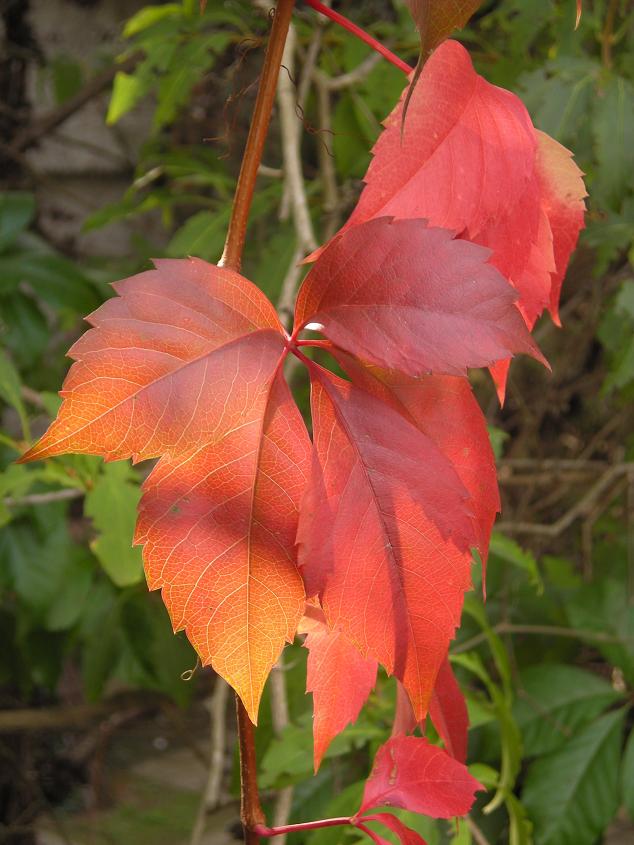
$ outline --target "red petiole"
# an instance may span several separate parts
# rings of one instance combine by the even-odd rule
[[[327,17],[364,42],[381,55],[396,67],[408,76],[414,69],[370,35],[358,26],[344,16],[328,7],[318,0],[305,0],[306,4],[321,14]]]
[[[334,826],[353,824],[351,817],[336,817],[338,818],[325,819],[276,827],[269,827],[262,825],[257,825],[254,829],[254,833],[261,837],[271,837],[284,834],[302,831],[317,829]]]

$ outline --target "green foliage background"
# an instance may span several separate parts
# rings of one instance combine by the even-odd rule
[[[154,113],[130,186],[118,203],[102,208],[85,221],[85,231],[159,211],[166,235],[158,244],[136,239],[136,251],[123,261],[93,259],[82,264],[58,252],[39,234],[35,187],[28,172],[0,194],[0,397],[3,404],[0,459],[0,708],[34,707],[60,700],[60,681],[70,665],[79,671],[85,699],[93,702],[133,688],[164,693],[184,708],[208,686],[207,674],[185,684],[180,675],[195,666],[195,657],[182,635],[174,637],[158,596],[146,594],[139,550],[130,546],[143,469],[71,456],[24,468],[12,462],[55,412],[68,343],[80,333],[80,320],[110,294],[107,282],[147,266],[148,257],[195,255],[214,261],[221,253],[252,92],[239,97],[228,141],[183,143],[189,108],[211,77],[225,85],[206,101],[216,107],[216,136],[224,136],[222,105],[232,92],[235,54],[250,39],[260,46],[266,19],[247,2],[209,3],[202,17],[194,0],[146,7],[125,23],[126,55],[140,55],[134,70],[116,75],[105,121],[114,124],[148,97]],[[499,531],[494,538],[487,579],[488,601],[484,606],[477,591],[470,595],[452,660],[469,698],[471,769],[490,790],[479,799],[472,819],[490,844],[594,845],[619,811],[634,820],[634,738],[630,708],[634,686],[634,580],[631,469],[628,492],[623,484],[590,523],[590,561],[577,530],[548,541]],[[587,0],[579,30],[575,32],[573,0],[488,0],[461,36],[488,80],[518,92],[538,126],[572,149],[588,180],[588,223],[565,289],[564,308],[569,324],[559,336],[549,326],[537,329],[556,370],[552,383],[525,362],[516,367],[507,410],[499,412],[483,376],[475,377],[500,458],[582,458],[588,455],[610,463],[634,461],[630,408],[634,382],[634,16],[628,0]],[[374,751],[390,733],[393,683],[383,676],[359,722],[334,742],[318,775],[313,778],[310,703],[304,694],[305,653],[296,643],[286,657],[291,723],[280,738],[273,735],[268,700],[263,705],[258,740],[262,787],[267,791],[295,785],[293,820],[353,812]],[[336,170],[342,219],[354,202],[381,122],[402,90],[403,76],[387,63],[378,63],[361,81],[332,97],[332,133],[320,132],[313,92],[304,108],[303,156],[312,220],[322,235],[333,223],[332,211],[324,212],[324,186],[319,162],[325,148]],[[264,174],[255,201],[243,271],[275,301],[296,248],[292,222],[277,213],[283,203],[283,180]],[[366,4],[340,3],[341,9],[413,63],[416,58],[416,35],[402,3],[375,0]],[[330,25],[324,29],[319,68],[331,77],[354,70],[369,54],[366,47]],[[69,59],[46,67],[61,103],[81,87],[87,71]],[[472,842],[472,828],[409,818],[430,844]],[[303,837],[311,845],[333,845],[356,834],[332,827]],[[308,48],[317,18],[301,6],[296,21],[301,46]],[[267,148],[267,165],[281,166],[276,125]],[[541,517],[552,522],[570,502],[565,496]],[[521,500],[510,495],[510,517],[524,519]],[[531,417],[544,395],[553,406],[562,408]],[[307,386],[300,381],[295,390],[306,408]]]

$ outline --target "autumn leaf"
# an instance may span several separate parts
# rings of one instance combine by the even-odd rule
[[[362,829],[370,836],[377,845],[389,845],[388,841],[366,826],[368,822],[378,822],[382,824],[397,835],[402,845],[427,845],[426,841],[415,831],[408,827],[399,819],[391,813],[378,813],[362,817],[358,820],[358,824],[363,825]]]
[[[431,719],[449,754],[461,763],[465,763],[467,758],[468,726],[469,722],[466,702],[453,672],[449,659],[445,658],[439,670],[430,703],[429,714]]]
[[[443,750],[431,744],[424,738],[400,735],[393,737],[378,750],[372,772],[366,783],[359,815],[374,807],[389,806],[401,808],[436,818],[448,818],[468,813],[472,805],[476,791],[483,789],[482,785],[470,775],[466,767]]]
[[[311,478],[302,502],[298,532],[299,560],[308,596],[319,595],[329,627],[339,630],[366,656],[374,658],[404,683],[419,721],[425,715],[437,673],[459,621],[464,591],[470,587],[471,549],[475,540],[468,494],[452,466],[436,445],[403,415],[370,394],[311,363],[311,404],[313,420],[313,460]]]
[[[457,28],[463,27],[468,20],[482,3],[482,0],[437,0],[405,0],[421,37],[421,54],[424,58]]]
[[[418,83],[411,96],[407,120],[402,128],[402,109],[407,90],[384,124],[385,128],[373,149],[373,158],[364,179],[366,184],[359,201],[344,229],[384,214],[400,218],[424,218],[432,225],[446,228],[470,238],[480,232],[487,223],[505,214],[509,203],[521,196],[534,170],[536,142],[530,118],[523,104],[514,94],[490,84],[475,72],[468,51],[455,41],[447,41],[438,48],[424,66]]]
[[[63,402],[57,420],[22,460],[32,460],[70,452],[102,454],[107,460],[161,458],[144,485],[135,541],[145,544],[144,560],[149,587],[161,590],[176,631],[184,628],[205,664],[210,664],[237,690],[254,722],[264,681],[287,639],[292,640],[304,606],[304,591],[295,563],[294,545],[298,506],[308,466],[309,439],[280,371],[286,349],[284,334],[273,307],[255,286],[238,274],[196,259],[156,261],[156,269],[114,284],[119,296],[109,300],[88,318],[93,327],[74,346],[69,353],[75,360],[62,389]]]
[[[375,684],[378,666],[376,660],[364,658],[339,630],[329,630],[322,612],[312,607],[313,614],[300,621],[299,632],[307,635],[303,645],[309,650],[307,665],[307,692],[312,692],[314,705],[313,733],[314,739],[314,763],[316,772],[331,741],[349,724],[355,721]]]
[[[515,305],[516,293],[495,269],[486,263],[488,252],[466,241],[454,240],[448,230],[426,227],[420,221],[379,218],[351,228],[329,244],[307,276],[299,292],[295,316],[295,335],[308,324],[321,330],[336,346],[375,365],[413,376],[434,373],[465,375],[468,367],[486,366],[517,352],[525,352],[546,363],[526,329]]]
[[[412,378],[401,373],[370,366],[339,350],[332,348],[331,353],[356,384],[385,402],[394,406],[432,440],[449,461],[469,493],[476,544],[485,570],[491,532],[495,518],[501,507],[497,479],[497,471],[485,419],[467,379],[449,376],[427,376]]]
[[[537,169],[542,195],[542,206],[547,216],[552,234],[555,269],[554,268],[549,307],[554,320],[559,325],[559,300],[563,281],[570,257],[576,246],[580,232],[584,227],[585,204],[584,199],[587,195],[581,172],[572,159],[572,153],[544,132],[535,131],[538,143],[537,158]]]

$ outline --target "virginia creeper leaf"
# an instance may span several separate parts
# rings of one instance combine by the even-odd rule
[[[467,814],[472,806],[475,792],[483,788],[479,782],[471,776],[465,766],[453,758],[445,751],[431,744],[424,738],[408,736],[397,736],[392,738],[379,749],[376,756],[373,770],[366,784],[359,814],[371,808],[382,806],[398,807],[436,818],[447,818]]]
[[[346,227],[383,215],[391,215],[400,218],[425,218],[434,226],[444,227],[472,238],[492,220],[505,215],[509,202],[522,195],[533,172],[536,144],[532,123],[522,102],[513,94],[489,83],[476,73],[466,49],[454,41],[447,41],[436,50],[424,66],[419,81],[411,95],[406,122],[401,122],[406,89],[398,105],[385,121],[385,129],[373,148],[373,159],[364,180],[366,185]]]
[[[397,835],[402,845],[427,845],[426,841],[415,831],[408,827],[399,819],[391,813],[379,813],[362,817],[359,821],[363,823],[370,821],[375,821],[384,825]],[[381,837],[378,837],[382,843],[387,841]]]
[[[454,240],[448,230],[425,227],[420,221],[379,218],[352,228],[333,240],[321,255],[300,289],[296,306],[295,333],[307,324],[316,325],[338,347],[380,367],[398,370],[410,376],[419,376],[430,372],[464,376],[468,367],[486,366],[513,353],[524,352],[546,363],[526,329],[515,305],[516,293],[498,272],[486,262],[489,252],[466,241]]]
[[[495,461],[484,416],[466,379],[449,376],[427,376],[415,379],[396,372],[363,365],[352,357],[336,349],[331,352],[356,384],[375,395],[388,404],[393,404],[427,436],[433,441],[448,459],[470,495],[476,541],[484,566],[487,560],[492,525],[501,506],[500,502]]]
[[[418,721],[424,717],[439,667],[460,619],[464,591],[469,588],[473,526],[465,490],[452,466],[431,440],[403,416],[368,393],[311,364],[313,432],[313,461],[310,483],[303,498],[298,531],[299,557],[308,595],[319,595],[329,627],[341,630],[364,655],[374,657],[405,684]]]
[[[560,293],[563,280],[571,254],[576,246],[580,231],[584,228],[585,198],[587,196],[581,172],[572,159],[572,153],[548,135],[540,131],[535,131],[538,143],[537,169],[542,195],[542,205],[548,218],[552,234],[555,264],[549,305],[554,321],[559,324],[558,310]]]
[[[385,130],[376,143],[360,201],[343,229],[381,215],[425,219],[430,225],[445,227],[460,235],[492,249],[491,263],[518,289],[521,307],[530,327],[545,307],[549,307],[555,320],[563,275],[583,221],[585,191],[580,173],[567,150],[534,128],[523,105],[517,96],[494,86],[476,74],[466,50],[455,42],[448,42],[439,47],[424,68],[416,88],[407,92],[385,123]],[[403,124],[405,96],[409,96],[407,119]]]
[[[424,58],[456,29],[462,27],[481,4],[483,0],[453,0],[449,2],[445,0],[405,0],[421,37],[421,53]]]
[[[157,261],[156,269],[115,284],[116,296],[89,317],[93,327],[70,350],[75,361],[65,382],[60,413],[45,435],[22,459],[30,460],[68,452],[97,453],[109,459],[161,457],[145,484],[135,542],[145,543],[144,560],[150,589],[160,588],[176,631],[184,628],[204,664],[211,664],[239,693],[254,722],[263,684],[285,641],[293,638],[304,605],[303,587],[293,559],[298,505],[308,463],[309,443],[303,423],[279,370],[285,354],[285,338],[273,307],[256,287],[238,274],[196,259]]]
[[[457,760],[462,763],[466,763],[467,753],[468,713],[465,699],[455,677],[449,659],[445,658],[439,670],[430,703],[429,714],[432,721],[448,752]]]
[[[313,727],[315,772],[318,768],[331,740],[349,724],[355,721],[375,684],[378,666],[376,660],[364,658],[339,630],[328,630],[322,611],[317,611],[318,615],[305,616],[299,627],[299,632],[307,634],[304,644],[309,652],[307,664],[307,692],[313,693],[314,711]]]

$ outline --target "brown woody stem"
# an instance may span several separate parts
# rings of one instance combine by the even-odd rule
[[[274,102],[284,47],[294,6],[294,0],[278,0],[267,48],[249,133],[245,149],[233,203],[232,212],[223,254],[219,264],[232,270],[239,271],[246,237],[247,223],[253,197],[258,168],[261,160]]]
[[[257,780],[257,764],[255,748],[255,735],[254,726],[240,698],[236,695],[237,717],[240,763],[241,797],[241,820],[243,825],[245,845],[258,845],[260,836],[256,828],[263,826],[265,822],[265,817],[260,802]]]
[[[274,102],[284,47],[294,6],[294,0],[278,0],[274,15],[249,133],[240,169],[224,251],[219,265],[239,272],[245,242],[248,219],[254,192],[258,169],[260,164]],[[257,768],[254,727],[240,699],[236,696],[241,785],[241,818],[244,830],[245,845],[258,845],[259,837],[256,828],[266,822],[260,802],[257,780]]]

